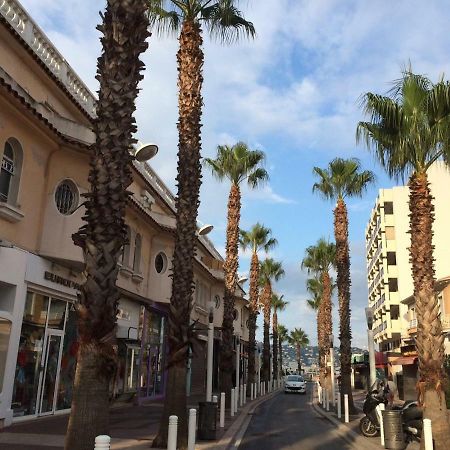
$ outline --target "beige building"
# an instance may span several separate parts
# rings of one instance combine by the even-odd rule
[[[410,235],[409,230],[409,209],[408,205],[409,191],[407,186],[400,186],[389,189],[380,189],[365,235],[366,241],[368,292],[368,302],[374,313],[374,337],[380,351],[388,352],[389,371],[401,373],[402,367],[415,364],[415,350],[412,339],[415,331],[416,319],[414,310],[413,291],[413,283],[409,258]],[[437,286],[441,300],[441,319],[446,331],[449,324],[450,305],[444,299],[446,295],[445,280],[450,276],[450,238],[448,232],[450,221],[450,210],[448,206],[450,199],[450,173],[442,162],[437,162],[430,168],[428,173],[435,212],[435,221],[433,227],[433,237],[436,277],[439,282]],[[446,342],[447,350],[450,350],[448,336]],[[400,354],[407,358],[399,358]]]
[[[0,3],[0,360],[0,423],[7,426],[14,420],[66,412],[70,406],[78,343],[74,307],[79,286],[83,281],[83,259],[81,250],[73,245],[71,236],[82,224],[83,208],[81,195],[89,189],[88,176],[89,147],[95,139],[91,127],[95,114],[96,98],[19,3],[13,0]],[[129,241],[121,258],[118,285],[121,292],[117,332],[119,366],[111,395],[141,401],[163,395],[165,384],[165,342],[166,320],[171,292],[171,263],[174,243],[175,211],[174,196],[148,163],[133,162],[132,196],[126,211]],[[219,328],[223,311],[223,259],[206,236],[199,236],[194,267],[195,289],[192,320],[198,320],[202,350],[192,358],[190,390],[204,392],[206,368],[206,331],[209,301],[214,301],[214,321]],[[237,314],[235,325],[243,341],[248,339],[246,303],[243,290],[237,287]],[[218,331],[216,348],[221,340]]]

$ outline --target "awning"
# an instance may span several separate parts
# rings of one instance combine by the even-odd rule
[[[417,356],[403,356],[405,357],[400,357],[396,359],[391,362],[392,365],[413,365],[417,360]]]

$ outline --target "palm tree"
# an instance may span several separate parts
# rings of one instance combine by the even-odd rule
[[[279,348],[278,343],[278,311],[282,311],[285,309],[289,302],[283,300],[283,295],[280,296],[276,294],[272,294],[271,305],[273,310],[272,329],[273,330],[272,337],[272,349],[273,365],[272,370],[274,379],[278,379],[279,372],[278,367],[278,352]]]
[[[330,341],[330,337],[332,333],[332,304],[331,299],[333,286],[330,274],[330,271],[335,267],[336,251],[336,247],[334,243],[330,243],[321,237],[315,246],[311,246],[306,249],[305,256],[302,262],[302,268],[306,268],[309,273],[313,273],[320,279],[320,284],[309,281],[307,288],[312,289],[313,295],[317,295],[320,291],[321,299],[319,304],[318,321],[319,353],[319,357],[321,373],[321,383],[327,383],[330,381],[328,375],[328,370],[325,364],[326,355],[329,355]]]
[[[235,295],[235,291],[237,280],[238,261],[239,227],[241,204],[241,192],[240,187],[242,183],[246,182],[250,188],[256,188],[268,179],[268,172],[261,167],[264,162],[265,156],[263,152],[256,150],[250,150],[244,142],[239,142],[233,146],[223,145],[218,146],[216,159],[205,158],[204,162],[206,166],[210,168],[214,176],[220,180],[228,179],[231,183],[228,201],[228,213],[226,239],[226,255],[224,265],[225,280],[224,309],[222,327],[222,341],[220,363],[220,370],[221,390],[226,393],[231,392],[232,384],[233,350],[233,330]],[[235,381],[239,385],[239,380]]]
[[[434,84],[426,77],[412,73],[410,69],[403,71],[402,78],[396,81],[388,96],[368,93],[363,97],[365,113],[370,115],[370,122],[359,122],[357,130],[357,140],[363,139],[368,147],[372,148],[377,158],[391,177],[409,177],[409,199],[411,244],[409,248],[412,269],[418,326],[416,341],[419,361],[419,401],[424,405],[424,417],[432,420],[435,449],[442,450],[447,447],[450,440],[450,423],[445,419],[446,403],[441,386],[445,376],[443,367],[444,357],[444,337],[439,316],[439,304],[434,291],[435,280],[433,246],[432,240],[433,234],[434,208],[427,175],[427,171],[434,162],[442,158],[449,164],[450,108],[450,83],[442,80]]]
[[[65,448],[72,450],[92,449],[95,436],[109,433],[109,385],[116,367],[114,344],[119,293],[116,284],[118,269],[117,262],[126,239],[125,212],[126,204],[130,194],[127,189],[132,180],[130,148],[135,141],[132,136],[136,129],[133,115],[143,64],[138,57],[147,49],[146,39],[149,35],[145,1],[141,0],[108,0],[102,24],[98,28],[102,35],[102,55],[98,58],[97,75],[100,84],[97,117],[93,124],[97,142],[92,146],[89,179],[91,190],[85,195],[86,223],[73,237],[74,243],[83,248],[85,259],[85,275],[87,280],[82,287],[77,305],[78,327],[80,340],[71,412],[66,437]]]
[[[339,338],[340,342],[341,385],[342,393],[348,395],[350,411],[354,411],[354,407],[351,386],[351,340],[350,317],[350,261],[348,235],[348,217],[345,199],[348,197],[361,196],[368,186],[374,182],[376,176],[370,171],[362,171],[360,162],[357,158],[348,159],[336,158],[330,162],[326,170],[315,166],[313,172],[320,180],[313,185],[313,192],[319,192],[324,198],[337,201],[334,210],[334,230],[336,246],[336,260],[340,326]]]
[[[270,323],[272,291],[272,283],[278,281],[285,275],[281,262],[277,262],[271,258],[267,258],[260,264],[260,285],[262,289],[260,299],[263,309],[264,330],[263,349],[263,380],[266,382],[270,381]]]
[[[283,325],[282,324],[278,324],[277,329],[278,338],[279,354],[279,361],[280,373],[282,374],[283,363],[282,348],[282,344],[288,340],[288,329]]]
[[[248,231],[240,230],[240,243],[241,247],[244,251],[250,248],[252,253],[250,268],[249,298],[250,302],[249,307],[249,330],[248,353],[248,386],[256,381],[256,363],[255,359],[256,343],[256,325],[258,310],[259,290],[258,286],[259,276],[259,265],[258,252],[262,250],[267,253],[277,245],[277,240],[271,237],[271,229],[264,227],[261,223],[257,223]]]
[[[179,32],[179,49],[177,55],[179,97],[178,95],[179,117],[177,126],[179,135],[177,176],[178,190],[176,201],[176,224],[172,287],[168,325],[169,354],[168,359],[168,382],[166,388],[164,410],[158,434],[153,443],[154,447],[166,447],[168,418],[172,413],[179,417],[178,446],[183,450],[187,445],[186,368],[194,333],[189,323],[192,304],[193,280],[193,263],[196,241],[196,224],[199,202],[199,193],[201,181],[201,131],[203,67],[204,57],[202,46],[202,26],[206,27],[212,36],[227,43],[244,36],[252,37],[256,34],[253,24],[245,20],[236,6],[236,0],[147,0],[151,26],[159,32]]]
[[[298,372],[300,376],[302,370],[301,367],[301,349],[309,345],[309,339],[307,335],[303,329],[299,328],[295,328],[290,332],[289,340],[290,344],[294,345],[296,352],[296,356],[298,367]]]

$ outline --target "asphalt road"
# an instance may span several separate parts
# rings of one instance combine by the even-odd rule
[[[311,385],[309,385],[306,395],[282,393],[263,403],[255,411],[238,449],[241,450],[358,450],[357,445],[352,445],[342,438],[336,430],[335,426],[314,411],[311,405]]]

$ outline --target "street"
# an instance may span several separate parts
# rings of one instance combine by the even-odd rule
[[[356,443],[352,445],[342,438],[334,425],[325,418],[317,414],[311,406],[311,393],[312,385],[309,384],[306,395],[292,394],[286,394],[282,393],[265,402],[259,407],[255,411],[240,445],[239,450],[276,450],[347,450],[360,448]]]

